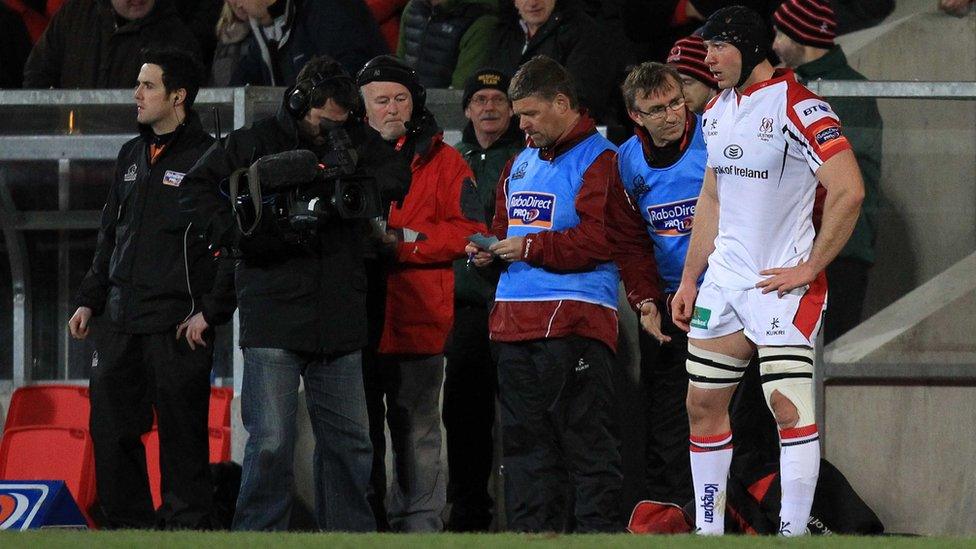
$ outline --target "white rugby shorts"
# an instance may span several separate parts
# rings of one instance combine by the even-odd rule
[[[711,339],[731,334],[742,330],[748,339],[758,346],[814,346],[816,337],[821,325],[827,299],[827,282],[823,272],[809,285],[796,289],[780,297],[774,291],[763,295],[762,289],[732,290],[719,287],[710,278],[707,273],[698,292],[690,325],[689,339]]]

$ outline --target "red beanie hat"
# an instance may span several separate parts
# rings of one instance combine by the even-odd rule
[[[705,62],[706,48],[701,37],[694,35],[677,40],[670,51],[667,59],[667,63],[683,74],[691,77],[714,89],[718,89],[717,82]]]
[[[773,21],[776,28],[800,44],[826,49],[833,47],[836,34],[836,18],[827,0],[787,0],[778,7],[773,16]]]

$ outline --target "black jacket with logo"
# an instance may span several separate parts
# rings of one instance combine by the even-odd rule
[[[220,184],[237,169],[248,166],[258,157],[306,147],[299,141],[296,122],[281,106],[276,116],[259,120],[249,127],[233,131],[222,144],[215,144],[189,173],[181,190],[183,210],[204,226],[211,241],[218,247],[238,246],[246,252],[236,268],[236,290],[241,322],[240,343],[242,347],[263,347],[332,354],[351,352],[366,345],[366,279],[363,255],[370,224],[364,220],[333,219],[318,230],[317,239],[305,245],[284,244],[272,234],[256,234],[248,239],[241,237],[232,216],[229,201],[220,191]],[[386,146],[377,132],[352,119],[346,126],[366,174],[375,178],[384,201],[403,198],[410,180],[409,166]],[[262,222],[274,223],[272,214],[266,209]],[[260,253],[247,253],[259,249]]]
[[[77,293],[76,305],[91,307],[96,315],[104,315],[114,329],[128,333],[151,333],[169,330],[191,314],[213,306],[216,265],[205,240],[180,213],[179,193],[184,175],[213,143],[213,138],[203,130],[198,116],[191,110],[187,118],[152,164],[148,157],[153,136],[150,127],[140,126],[140,135],[124,144],[119,152],[113,182],[104,208],[93,262]],[[217,323],[227,319],[211,317],[207,320]]]

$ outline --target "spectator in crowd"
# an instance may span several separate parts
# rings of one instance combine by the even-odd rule
[[[939,0],[938,5],[939,9],[943,12],[958,17],[965,17],[973,8],[974,4],[974,0]]]
[[[696,114],[702,114],[708,101],[715,96],[718,90],[716,81],[704,61],[706,53],[706,49],[700,36],[690,35],[676,41],[667,58],[667,64],[673,66],[680,75],[683,96],[689,111]],[[630,112],[631,120],[634,112]]]
[[[627,36],[638,45],[643,52],[642,58],[655,60],[666,59],[671,46],[678,38],[694,34],[707,18],[717,10],[730,5],[742,5],[754,10],[769,21],[773,12],[783,0],[623,0],[624,26]]]
[[[365,279],[362,244],[368,221],[332,216],[312,231],[283,232],[273,206],[265,206],[259,227],[238,228],[218,184],[262,156],[299,149],[310,150],[321,156],[332,149],[326,132],[344,130],[356,150],[357,170],[374,178],[384,201],[401,198],[409,174],[376,134],[352,114],[360,109],[358,89],[339,63],[323,55],[310,60],[299,73],[296,86],[287,91],[277,114],[230,133],[222,146],[214,145],[187,176],[181,201],[198,225],[206,229],[216,249],[239,248],[241,255],[236,276],[244,366],[241,405],[243,424],[249,435],[244,452],[243,473],[233,526],[237,530],[287,530],[294,493],[294,456],[299,383],[304,379],[305,397],[315,444],[313,462],[316,524],[321,530],[370,531],[376,527],[366,496],[372,457],[362,373],[361,349],[366,343]]]
[[[625,276],[636,271],[645,282],[641,291],[630,291],[627,297],[660,338],[660,319],[654,301],[658,296],[657,286],[646,282],[655,268],[646,232],[618,181],[615,147],[597,132],[594,121],[580,109],[571,73],[551,59],[540,55],[521,66],[512,79],[508,93],[530,145],[507,164],[498,187],[492,233],[501,240],[485,249],[473,243],[466,248],[479,268],[500,260],[503,269],[489,321],[492,340],[498,343],[498,372],[503,434],[507,526],[514,531],[565,531],[572,515],[577,532],[620,531],[619,502],[622,480],[621,461],[613,418],[613,355],[617,341],[618,261]],[[608,233],[628,231],[619,239]],[[634,270],[637,258],[645,262]]]
[[[867,97],[834,98],[830,105],[844,123],[844,133],[852,148],[863,178],[865,195],[854,231],[847,243],[826,269],[829,292],[824,329],[824,342],[829,343],[860,323],[870,269],[876,259],[874,250],[879,205],[883,123],[875,99]],[[842,49],[834,43],[835,18],[829,4],[823,0],[786,0],[774,14],[776,33],[773,48],[785,64],[794,70],[802,83],[817,80],[867,80],[863,75],[851,68]]]
[[[620,59],[620,66],[623,70],[639,62],[634,45],[626,33],[623,19],[626,0],[577,0],[582,10],[595,21],[600,29],[607,34],[606,38],[614,56]]]
[[[192,107],[203,76],[201,66],[193,57],[180,51],[153,50],[145,52],[134,95],[140,134],[123,145],[119,153],[114,178],[103,213],[94,260],[77,293],[78,306],[68,324],[71,336],[83,340],[91,333],[95,341],[90,384],[91,410],[90,429],[94,446],[99,512],[105,528],[211,528],[211,481],[208,463],[208,418],[213,332],[195,334],[197,339],[183,340],[177,326],[200,311],[213,325],[226,321],[233,312],[220,305],[223,292],[214,292],[216,269],[205,241],[180,213],[178,191],[186,172],[213,143]],[[154,513],[146,467],[145,451],[140,437],[152,428],[154,411],[158,420],[163,505]],[[93,316],[101,322],[92,326]]]
[[[248,84],[257,85],[292,86],[300,69],[308,60],[317,55],[328,55],[340,63],[348,73],[352,74],[371,58],[387,50],[375,21],[361,0],[236,0],[241,9],[249,16],[252,31],[247,54],[240,62],[231,82],[233,86]]]
[[[368,7],[374,19],[379,26],[380,32],[390,51],[395,51],[399,42],[399,34],[401,14],[406,5],[408,0],[365,0]]]
[[[895,9],[895,0],[830,0],[829,4],[835,14],[837,23],[836,34],[841,35],[874,26],[883,21]]]
[[[412,174],[408,195],[390,210],[384,242],[389,259],[385,288],[369,288],[385,295],[383,329],[377,350],[378,356],[364,365],[374,456],[370,498],[379,524],[401,532],[438,531],[444,527],[441,516],[445,503],[444,477],[440,460],[441,443],[439,398],[444,377],[443,351],[453,320],[454,275],[451,262],[463,256],[467,237],[486,228],[472,172],[457,151],[443,143],[441,130],[425,105],[426,90],[419,84],[415,71],[393,56],[383,55],[369,61],[359,72],[358,79],[369,123],[411,168]],[[389,510],[384,510],[386,486],[384,419],[390,428],[396,478]]]
[[[140,50],[150,45],[177,44],[199,58],[199,52],[196,40],[180,19],[169,0],[148,0],[137,3],[126,0],[67,0],[56,14],[28,57],[24,71],[24,88],[130,88],[136,80],[141,68]]]
[[[510,76],[524,63],[536,55],[545,55],[557,61],[569,71],[578,87],[578,97],[581,103],[598,122],[605,122],[611,118],[608,108],[618,66],[622,66],[609,48],[597,23],[579,9],[573,0],[502,0],[500,17],[488,63]]]
[[[487,490],[494,451],[492,432],[494,423],[497,377],[494,356],[488,337],[488,313],[494,297],[497,270],[475,269],[464,259],[455,260],[454,322],[445,352],[446,366],[443,411],[447,440],[449,481],[447,495],[452,510],[446,529],[454,531],[487,531],[492,521],[492,501]],[[507,95],[509,78],[493,68],[482,68],[470,77],[465,84],[462,105],[467,122],[461,139],[455,146],[474,173],[480,202],[487,220],[494,216],[496,185],[505,163],[524,147],[524,136],[513,119],[513,111]]]
[[[31,50],[31,42],[30,37],[22,19],[5,5],[0,3],[0,25],[5,31],[0,38],[0,89],[22,88],[24,64]]]
[[[416,70],[421,85],[428,88],[461,88],[478,67],[482,66],[488,57],[493,31],[498,19],[494,14],[497,0],[410,0],[402,14],[397,55]]]
[[[40,38],[53,16],[60,8],[64,0],[2,0],[2,4],[19,16],[29,35],[31,45],[35,44]]]
[[[739,5],[715,11],[700,32],[707,46],[706,61],[723,91],[708,105],[702,123],[707,151],[706,169],[680,284],[671,302],[674,323],[688,332],[688,387],[689,445],[695,500],[700,503],[695,525],[702,535],[724,534],[726,489],[733,444],[728,412],[730,399],[751,358],[758,353],[764,397],[779,426],[781,497],[779,534],[787,536],[805,535],[821,463],[812,381],[815,343],[827,295],[823,271],[845,244],[857,220],[863,189],[855,158],[830,105],[798,83],[790,69],[775,71],[766,58],[770,40],[766,24],[759,14]],[[817,231],[813,224],[814,193],[819,182],[826,190],[823,221]]]
[[[235,71],[242,58],[246,57],[251,47],[256,47],[256,43],[252,40],[248,40],[251,30],[247,13],[233,0],[226,0],[223,7],[216,25],[216,36],[217,40],[212,63],[210,86],[215,87],[226,87],[230,85]]]
[[[52,17],[60,8],[64,0],[2,0],[1,4],[5,6],[20,18],[30,37],[30,42],[32,46],[40,39]]]
[[[210,63],[213,58],[218,36],[213,32],[220,16],[224,0],[171,0],[174,4],[179,16],[196,40],[200,48],[201,59],[205,62],[205,69],[208,74],[211,68]]]

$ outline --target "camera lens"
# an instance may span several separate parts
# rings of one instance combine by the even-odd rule
[[[342,202],[345,210],[350,213],[355,214],[361,214],[365,207],[365,198],[363,190],[359,185],[349,185],[342,191]]]

